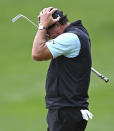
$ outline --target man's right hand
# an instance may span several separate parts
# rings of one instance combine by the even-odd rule
[[[53,19],[52,14],[58,9],[51,7],[47,8],[45,8],[41,11],[39,17],[38,15],[38,19],[40,19],[40,23],[39,24],[47,28],[51,25],[57,22],[58,20],[59,22],[60,17],[56,18],[58,19]]]

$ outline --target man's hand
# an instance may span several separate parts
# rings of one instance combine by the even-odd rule
[[[53,57],[46,44],[45,44],[47,40],[46,34],[47,36],[47,31],[45,30],[38,30],[38,31],[36,35],[33,43],[32,54],[33,59],[38,60],[36,61],[47,60],[53,58]],[[46,8],[41,11],[39,16],[38,17],[40,20],[40,25],[41,25],[47,28],[51,25],[57,22],[57,20],[58,22],[60,18],[59,15],[57,19],[53,19],[52,14],[58,9],[56,9],[52,7],[48,7],[50,8]]]
[[[47,28],[51,25],[57,22],[57,20],[58,22],[60,18],[59,15],[57,19],[53,19],[52,14],[58,9],[51,7],[47,8],[46,8],[41,11],[39,16],[37,17],[40,18],[40,25],[45,26]]]

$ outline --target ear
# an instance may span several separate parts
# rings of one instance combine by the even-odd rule
[[[60,26],[60,23],[58,22],[56,22],[57,27]]]

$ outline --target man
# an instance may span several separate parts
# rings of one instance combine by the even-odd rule
[[[88,89],[90,81],[91,63],[90,39],[88,34],[81,22],[81,20],[79,20],[70,24],[67,17],[63,13],[63,12],[59,10],[52,7],[42,9],[38,17],[39,21],[39,29],[36,35],[33,43],[32,54],[33,59],[39,61],[51,59],[50,66],[48,70],[46,84],[46,106],[48,109],[47,121],[48,123],[48,131],[84,131],[87,124],[88,118],[92,118],[92,114],[88,110]]]

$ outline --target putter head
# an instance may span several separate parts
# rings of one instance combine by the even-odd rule
[[[13,23],[17,21],[20,17],[24,17],[22,16],[24,15],[20,14],[18,15],[12,19],[12,21]]]

